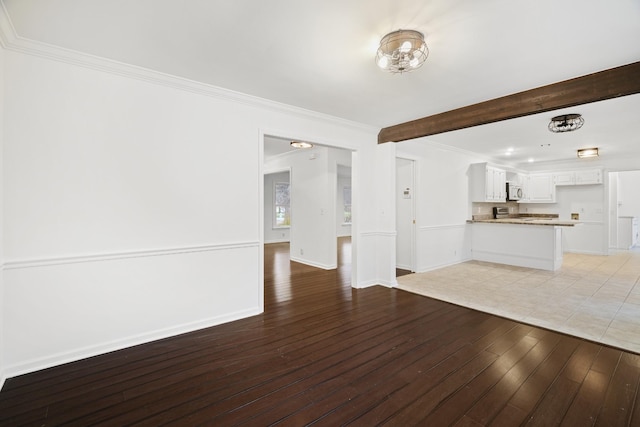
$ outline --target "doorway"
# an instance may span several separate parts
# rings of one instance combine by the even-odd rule
[[[416,271],[415,262],[415,170],[415,161],[410,159],[402,158],[397,157],[396,160],[396,270],[396,276],[407,274]]]
[[[288,230],[277,229],[269,219],[263,221],[263,242],[267,244],[272,243],[286,243],[289,248],[289,261],[326,270],[341,270],[343,258],[355,259],[356,241],[351,239],[352,222],[351,205],[357,196],[352,184],[352,176],[356,175],[352,164],[356,154],[350,150],[314,143],[310,149],[292,149],[290,143],[292,139],[264,135],[263,166],[263,173],[266,182],[269,175],[285,170],[289,171],[290,185],[290,221]],[[263,188],[263,210],[266,214],[276,208],[270,201],[271,186],[266,184]],[[347,256],[341,257],[340,251],[350,251]],[[355,271],[352,270],[353,277],[351,281],[355,283]]]
[[[636,250],[640,245],[640,238],[638,228],[638,221],[640,217],[640,197],[638,194],[637,189],[640,184],[640,170],[626,171],[610,172],[608,181],[609,185],[609,226],[608,231],[609,237],[608,241],[610,250]]]

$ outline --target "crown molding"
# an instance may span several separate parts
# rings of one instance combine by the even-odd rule
[[[380,128],[330,115],[242,93],[208,84],[113,60],[24,38],[18,35],[13,25],[3,0],[0,0],[0,45],[7,50],[60,62],[143,81],[197,94],[256,107],[264,108],[277,112],[295,115],[300,117],[323,121],[367,132],[378,133]]]
[[[420,141],[422,146],[430,149],[441,150],[460,154],[464,155],[484,161],[496,163],[501,163],[500,161],[490,156],[480,153],[471,151],[461,148],[449,145],[433,140],[428,137],[424,137],[421,139],[416,139],[413,141]],[[397,149],[397,153],[399,153],[399,157],[406,153],[411,153],[411,151],[404,151],[401,144],[399,144]]]
[[[12,23],[10,19],[3,0],[0,0],[0,47],[7,48],[10,43],[10,41],[16,38],[16,33]]]

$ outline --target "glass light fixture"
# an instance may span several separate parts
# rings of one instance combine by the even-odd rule
[[[394,73],[401,73],[411,71],[421,67],[428,57],[429,51],[425,42],[423,33],[413,30],[398,30],[385,35],[381,41],[376,56],[376,63],[382,69]]]
[[[580,114],[568,114],[564,115],[560,115],[552,118],[547,128],[552,132],[556,133],[560,133],[572,131],[579,129],[583,126],[584,120]]]
[[[297,148],[312,148],[313,146],[313,144],[307,142],[297,141],[291,141],[290,144],[292,147]]]
[[[599,156],[598,149],[599,148],[590,148],[586,149],[581,149],[577,150],[577,157],[580,158],[584,158],[597,157]]]

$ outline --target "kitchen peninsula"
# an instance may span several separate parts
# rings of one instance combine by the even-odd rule
[[[567,220],[560,220],[555,216],[514,216],[503,218],[481,218],[468,221],[471,225],[472,259],[482,261],[554,271],[561,267],[563,258],[562,239],[562,227],[571,227],[579,224],[579,221]]]

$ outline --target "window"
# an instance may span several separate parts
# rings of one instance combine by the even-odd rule
[[[346,185],[343,189],[343,222],[346,224],[351,224],[352,220],[351,207],[351,187]]]
[[[276,182],[274,186],[275,188],[274,206],[275,208],[274,227],[277,228],[290,227],[290,184],[288,183]]]

